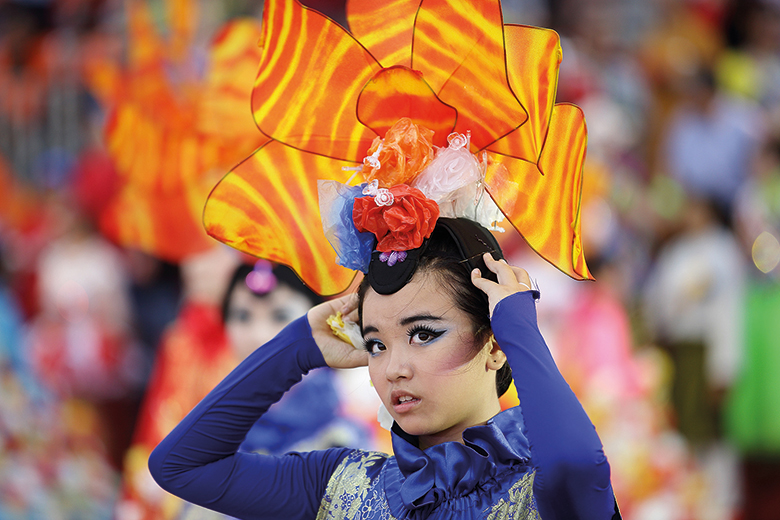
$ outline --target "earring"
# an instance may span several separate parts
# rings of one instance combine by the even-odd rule
[[[370,387],[374,388],[372,387],[374,387],[373,380],[370,379],[369,381]]]

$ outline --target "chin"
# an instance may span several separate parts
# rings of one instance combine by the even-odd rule
[[[398,425],[403,431],[410,435],[417,436],[421,436],[430,435],[432,432],[429,424],[421,424],[421,421],[409,418],[400,418],[402,419],[395,418],[395,420]],[[423,422],[428,422],[423,419]]]

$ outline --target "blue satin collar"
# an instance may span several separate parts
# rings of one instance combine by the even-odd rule
[[[469,504],[460,504],[464,508],[471,507],[482,498],[488,498],[489,490],[497,485],[511,484],[511,476],[525,471],[520,466],[529,466],[530,452],[528,441],[522,432],[523,422],[520,407],[514,407],[498,414],[489,420],[486,425],[475,426],[465,430],[463,435],[464,443],[448,442],[431,447],[424,451],[418,448],[417,437],[408,435],[394,423],[392,440],[396,464],[390,464],[385,473],[385,490],[388,503],[394,516],[409,519],[424,518],[443,502],[464,499]]]

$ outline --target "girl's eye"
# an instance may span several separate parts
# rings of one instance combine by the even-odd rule
[[[367,352],[372,355],[376,355],[382,351],[386,350],[386,346],[380,341],[375,339],[365,339],[364,342],[364,347]]]
[[[422,344],[426,344],[436,339],[444,333],[444,331],[434,330],[425,326],[418,326],[409,330],[408,333],[411,343]]]

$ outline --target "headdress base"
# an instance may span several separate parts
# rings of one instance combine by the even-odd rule
[[[477,222],[464,218],[449,218],[439,217],[431,237],[446,232],[456,244],[462,260],[470,271],[476,268],[480,269],[481,276],[496,282],[497,278],[495,274],[487,268],[482,255],[487,252],[491,253],[495,259],[503,259],[503,253],[496,239],[490,231]],[[368,279],[373,290],[379,294],[387,295],[395,293],[407,284],[411,279],[416,271],[420,256],[426,251],[431,238],[427,238],[419,248],[408,250],[406,259],[391,266],[386,262],[381,261],[379,251],[373,251],[368,270]]]

